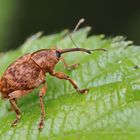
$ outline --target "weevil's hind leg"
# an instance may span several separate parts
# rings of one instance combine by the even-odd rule
[[[14,110],[11,104],[10,103],[10,107],[8,107],[8,111],[14,111]],[[15,99],[16,104],[17,104],[17,100]]]
[[[15,112],[16,114],[16,118],[12,124],[12,126],[16,126],[18,123],[21,117],[20,109],[18,108],[16,100],[17,99],[31,92],[32,90],[33,89],[29,90],[19,90],[11,92],[8,96],[9,96],[9,100],[12,108]]]
[[[64,69],[65,68],[68,70],[72,70],[78,68],[80,64],[78,63],[70,65],[71,66],[68,65],[63,57],[60,58],[64,65]]]
[[[73,86],[77,91],[78,92],[84,94],[86,94],[87,93],[89,89],[84,89],[80,90],[77,85],[75,81],[73,80],[68,76],[64,73],[62,72],[58,72],[52,71],[54,72],[50,73],[51,75],[56,77],[60,79],[68,80]]]
[[[25,95],[31,92],[33,89],[29,90],[17,90],[12,92],[8,95],[9,97],[9,99],[16,99],[20,98]]]
[[[21,113],[20,110],[17,105],[15,99],[11,99],[9,100],[12,107],[16,114],[16,118],[12,124],[11,126],[13,126],[13,127],[17,125],[21,117]]]
[[[41,89],[40,90],[39,97],[40,101],[41,113],[41,119],[38,126],[39,129],[42,129],[44,126],[45,112],[43,98],[43,96],[45,96],[47,89],[47,87],[45,83],[44,83]]]

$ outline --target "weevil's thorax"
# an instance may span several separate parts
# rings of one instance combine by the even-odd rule
[[[32,57],[31,57],[38,66],[42,69],[44,73],[49,72],[51,72],[54,68],[55,66],[58,62],[59,61],[56,56],[56,51],[54,50],[41,50],[39,51],[38,51],[32,54]]]

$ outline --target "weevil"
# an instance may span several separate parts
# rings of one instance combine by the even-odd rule
[[[36,51],[35,52],[26,54],[16,60],[10,65],[8,67],[1,78],[0,79],[0,87],[1,97],[4,99],[8,99],[14,112],[16,113],[16,117],[12,124],[12,126],[16,126],[18,123],[21,117],[21,112],[17,104],[17,99],[18,99],[32,92],[33,90],[41,85],[41,87],[39,93],[39,97],[41,109],[41,118],[38,127],[39,129],[43,128],[44,124],[45,114],[44,106],[43,97],[46,94],[47,88],[45,77],[46,77],[45,74],[48,73],[52,76],[56,77],[60,79],[68,80],[76,90],[79,93],[84,94],[88,92],[87,88],[83,89],[79,89],[79,88],[74,80],[69,77],[68,75],[63,72],[56,72],[54,69],[56,65],[60,60],[64,61],[61,56],[66,53],[72,52],[79,51],[85,52],[90,54],[92,51],[96,51],[100,50],[105,51],[105,49],[98,49],[90,50],[82,48],[70,48],[66,49],[44,49]],[[65,62],[64,65],[66,68],[71,69],[77,67],[77,65],[75,64],[69,67]]]
[[[89,50],[82,48],[71,48],[69,49],[62,49],[64,50],[58,49],[44,49],[31,53],[25,55],[19,58],[10,65],[6,70],[0,80],[0,87],[1,95],[3,99],[9,99],[12,108],[15,112],[16,114],[16,118],[12,124],[12,126],[16,126],[18,123],[21,117],[21,113],[16,101],[23,96],[32,92],[35,87],[36,89],[39,85],[43,85],[42,86],[40,90],[39,95],[41,110],[41,119],[38,127],[39,129],[43,128],[44,124],[45,113],[44,108],[43,97],[46,93],[47,89],[45,77],[45,74],[48,73],[52,76],[56,77],[60,79],[68,80],[76,90],[78,92],[83,94],[87,93],[88,89],[79,89],[79,88],[74,80],[72,80],[69,76],[62,72],[55,72],[54,68],[57,63],[61,60],[61,55],[65,53],[77,51],[82,51],[88,53],[92,53],[90,52],[95,50]],[[72,65],[71,67],[67,66],[65,62],[65,65],[69,70],[77,65]],[[104,52],[104,49],[95,49],[98,50],[103,50]]]

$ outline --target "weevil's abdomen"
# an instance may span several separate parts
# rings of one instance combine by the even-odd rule
[[[5,72],[1,79],[1,83],[0,90],[3,98],[8,98],[8,94],[12,92],[12,91],[21,90],[26,90],[33,89],[39,86],[45,80],[44,75],[42,72],[42,71],[38,65],[37,66],[31,58],[30,60],[30,54],[28,55],[26,55],[20,58],[9,66]]]

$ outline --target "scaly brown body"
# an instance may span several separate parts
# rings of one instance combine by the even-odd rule
[[[39,86],[41,84],[43,85],[41,89],[39,94],[41,109],[41,120],[39,124],[39,128],[43,128],[45,115],[43,99],[43,97],[46,93],[47,88],[46,86],[45,79],[45,75],[47,72],[56,77],[60,79],[68,80],[79,93],[86,93],[87,89],[80,90],[75,82],[68,76],[65,73],[61,72],[55,72],[54,70],[55,66],[58,62],[60,60],[61,54],[69,52],[77,51],[81,51],[89,53],[93,50],[88,50],[80,48],[74,48],[70,49],[61,50],[55,49],[46,49],[37,51],[31,54],[27,54],[21,57],[14,62],[8,67],[3,75],[0,80],[0,91],[3,99],[9,99],[10,102],[12,107],[16,114],[16,118],[14,122],[13,121],[12,126],[16,126],[20,119],[21,115],[20,111],[17,105],[16,100],[21,97],[29,93],[35,88]],[[66,68],[70,69],[75,67],[78,65],[72,65],[74,66],[68,67],[64,62]],[[105,50],[103,49],[96,49],[99,50]]]
[[[28,54],[23,56],[9,66],[5,72],[1,79],[1,85],[0,90],[3,98],[9,98],[8,95],[12,92],[18,90],[30,90],[35,88],[39,86],[40,84],[45,82],[45,73],[47,72],[51,72],[54,68],[55,64],[59,61],[58,60],[54,58],[52,63],[49,60],[52,55],[49,51],[43,50],[37,52],[32,54]]]

